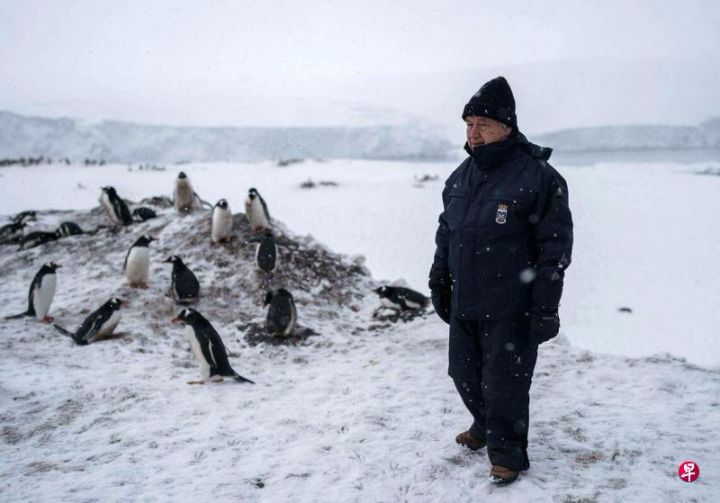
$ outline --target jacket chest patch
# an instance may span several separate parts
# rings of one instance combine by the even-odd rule
[[[504,224],[507,222],[508,206],[507,204],[498,204],[495,221],[498,224]]]

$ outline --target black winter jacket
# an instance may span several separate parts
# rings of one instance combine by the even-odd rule
[[[573,224],[568,202],[567,184],[561,175],[547,163],[552,150],[532,144],[520,132],[505,140],[470,150],[466,144],[465,149],[471,155],[449,176],[442,194],[444,209],[440,216],[436,239],[437,246],[429,286],[435,292],[450,282],[452,286],[452,316],[463,319],[503,319],[518,316],[529,312],[550,313],[557,311],[562,291],[564,272],[570,264],[573,238]]]

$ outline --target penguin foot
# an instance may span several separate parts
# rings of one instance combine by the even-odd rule
[[[42,320],[46,323],[52,323],[54,321],[54,317],[47,315]]]
[[[187,384],[192,385],[200,385],[204,384],[205,381],[203,380],[194,380],[192,381],[188,381]]]
[[[223,382],[224,378],[221,376],[214,376],[210,378],[211,381],[217,383]]]

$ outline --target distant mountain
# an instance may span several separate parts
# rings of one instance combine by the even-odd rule
[[[455,158],[457,147],[432,130],[420,127],[382,126],[350,128],[333,127],[283,128],[240,127],[218,127],[214,128],[153,126],[124,122],[106,121],[95,124],[63,118],[59,119],[28,117],[0,111],[0,158],[37,157],[67,157],[74,160],[88,158],[105,160],[109,162],[143,162],[170,163],[188,161],[255,161],[273,159],[307,158],[405,159],[426,160]]]
[[[720,116],[704,122],[698,126],[672,126],[650,125],[592,127],[567,129],[533,136],[532,140],[542,145],[550,146],[561,152],[608,151],[636,150],[681,149],[713,149],[720,148]]]

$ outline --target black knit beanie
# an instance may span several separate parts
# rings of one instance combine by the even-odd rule
[[[517,130],[517,118],[515,112],[515,101],[511,88],[504,77],[500,76],[487,82],[473,95],[465,106],[462,115],[463,120],[469,116],[480,116],[489,118],[495,120],[513,128]]]

